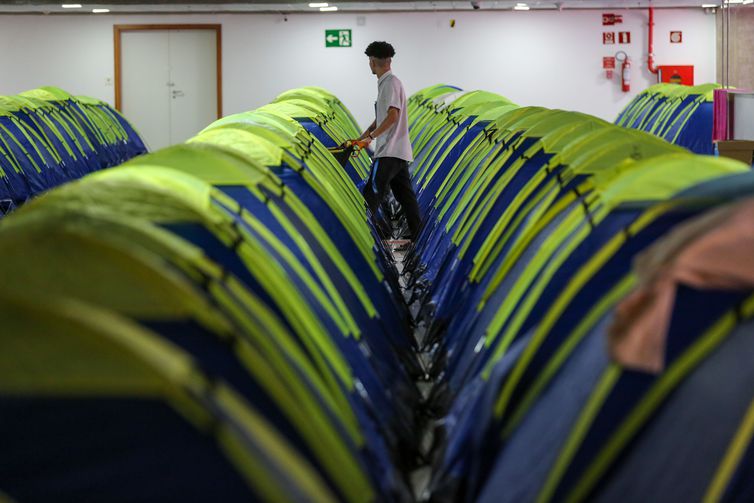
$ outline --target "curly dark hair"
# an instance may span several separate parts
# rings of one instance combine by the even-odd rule
[[[390,58],[395,55],[395,51],[392,45],[386,42],[382,41],[374,41],[367,46],[365,53],[368,56],[377,58],[381,59]]]

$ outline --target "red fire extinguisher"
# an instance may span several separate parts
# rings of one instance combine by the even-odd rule
[[[630,59],[626,56],[622,63],[621,70],[622,92],[630,92],[630,83],[631,69],[630,71],[631,66]]]

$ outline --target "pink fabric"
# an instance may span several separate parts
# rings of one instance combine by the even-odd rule
[[[664,366],[666,336],[674,304],[677,284],[682,284],[697,288],[740,290],[754,288],[754,198],[715,210],[680,227],[637,258],[635,271],[639,278],[637,288],[617,307],[615,320],[609,335],[609,350],[612,358],[623,366],[651,372],[660,372]]]
[[[739,89],[715,89],[713,92],[713,142],[722,141],[731,139],[730,123],[731,105],[731,94],[742,93],[751,93],[751,90]]]
[[[723,141],[729,139],[728,124],[728,89],[715,89],[713,92],[713,141]]]

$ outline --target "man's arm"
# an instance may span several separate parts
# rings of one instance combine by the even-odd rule
[[[376,118],[372,123],[361,135],[358,139],[358,140],[362,140],[368,137],[369,133],[370,133],[376,129]]]
[[[373,130],[371,132],[367,131],[366,139],[369,141],[376,138],[386,131],[391,127],[398,121],[399,113],[399,109],[391,106],[388,110],[387,116],[381,124]]]

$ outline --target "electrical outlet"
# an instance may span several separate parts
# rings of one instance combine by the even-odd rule
[[[105,85],[106,87],[110,87],[113,86],[113,79],[110,77],[106,77],[105,81]]]

